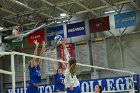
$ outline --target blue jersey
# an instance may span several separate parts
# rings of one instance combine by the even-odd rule
[[[82,93],[80,87],[78,85],[76,88],[75,86],[73,90],[70,90],[70,88],[67,88],[67,93]]]
[[[59,90],[60,91],[64,91],[65,86],[64,85],[64,75],[62,73],[62,75],[57,72],[54,77],[54,79],[55,91]]]
[[[30,80],[29,84],[33,84],[34,83],[38,84],[41,83],[41,78],[40,67],[41,66],[37,65],[32,67],[30,65],[29,68]]]
[[[29,86],[28,85],[26,93],[39,93],[38,88],[39,87],[34,86],[33,83],[35,83],[37,84],[41,83],[41,76],[40,69],[39,65],[38,65],[31,67],[30,65],[29,68],[29,73],[30,77]]]

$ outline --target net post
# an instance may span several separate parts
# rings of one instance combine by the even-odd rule
[[[135,93],[135,86],[134,83],[135,85],[134,80],[134,75],[136,74],[131,73],[132,79],[132,91],[129,92],[131,93]]]
[[[12,93],[15,93],[15,69],[14,58],[14,54],[11,54],[11,65],[12,77]]]
[[[23,72],[24,84],[24,93],[26,93],[26,72],[25,59],[25,55],[22,55],[23,59]]]

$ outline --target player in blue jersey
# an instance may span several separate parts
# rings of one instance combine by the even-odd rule
[[[40,66],[42,63],[42,59],[39,59],[37,63],[36,58],[33,58],[33,59],[29,61],[29,67],[28,67],[29,69],[29,73],[30,77],[29,86],[27,87],[27,91],[25,92],[30,93],[39,93],[38,88],[41,83],[41,79]],[[44,55],[45,45],[46,45],[44,41],[42,43],[42,48],[40,52],[40,56],[43,56]],[[34,51],[34,55],[37,55],[37,52],[39,44],[36,39],[34,42],[36,46]]]
[[[63,93],[65,90],[64,82],[64,78],[63,69],[62,68],[56,69],[55,65],[52,63],[53,65],[52,69],[53,67],[54,79],[54,88],[55,92],[59,93]]]

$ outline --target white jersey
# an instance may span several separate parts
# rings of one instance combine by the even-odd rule
[[[69,71],[69,65],[67,65],[67,67],[65,71],[65,75],[64,73],[65,77],[64,82],[66,88],[71,86],[69,85],[73,83],[74,85],[74,87],[76,87],[80,85],[79,81],[76,76],[75,74],[73,77],[72,77]],[[67,48],[64,48],[64,52],[66,59],[66,61],[69,61],[70,57],[70,55]]]
[[[80,85],[79,81],[76,76],[75,74],[73,77],[72,77],[69,71],[69,70],[68,66],[65,71],[65,77],[64,81],[65,85],[66,88],[71,86],[69,85],[73,83],[74,85],[74,87],[76,87]]]
[[[66,59],[67,62],[70,58],[70,55],[67,48],[64,48],[64,52]]]

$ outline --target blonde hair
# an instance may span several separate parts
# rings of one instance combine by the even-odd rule
[[[76,60],[74,57],[71,57],[69,61],[70,67],[69,72],[70,70],[71,75],[74,76],[75,75],[77,71],[77,67]]]

